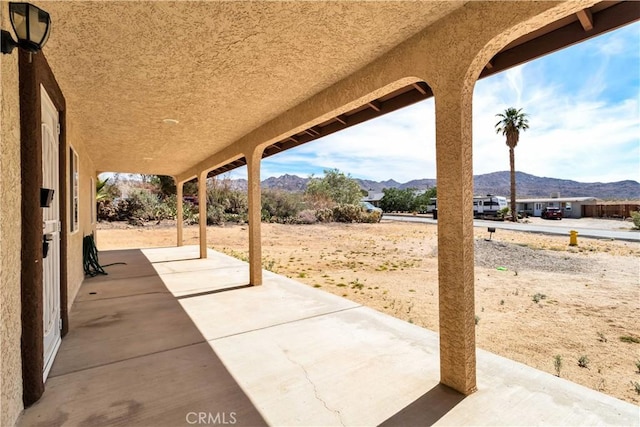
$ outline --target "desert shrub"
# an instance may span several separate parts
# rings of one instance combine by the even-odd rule
[[[632,211],[634,212],[631,212],[632,219],[634,226],[635,229],[640,229],[640,212],[636,211]]]
[[[248,198],[246,193],[238,191],[231,191],[228,196],[228,206],[225,213],[233,214],[246,217],[248,210]]]
[[[303,224],[313,224],[317,222],[316,215],[316,211],[308,209],[302,211],[300,211],[297,216],[297,222]]]
[[[141,189],[136,189],[131,191],[127,198],[118,202],[117,208],[119,212],[118,216],[120,220],[139,221],[148,221],[158,219],[160,201],[156,195]]]
[[[317,221],[325,223],[334,221],[333,220],[333,209],[329,208],[323,208],[315,211]]]
[[[218,205],[211,205],[211,204],[207,206],[207,214],[206,221],[207,225],[220,225],[224,224],[224,210],[222,206]]]
[[[535,303],[539,303],[540,300],[548,298],[547,297],[545,294],[537,293],[534,295],[533,295],[532,299]]]
[[[246,223],[248,220],[248,216],[247,212],[243,212],[245,213],[225,213],[223,214],[223,218],[224,222],[237,223]]]
[[[246,192],[233,189],[229,179],[213,179],[209,181],[207,189],[207,225],[220,225],[226,222],[246,222],[248,217],[248,198]]]
[[[175,219],[177,214],[177,210],[176,195],[171,195],[173,196],[168,196],[157,205],[156,212],[157,219]]]
[[[157,211],[157,219],[177,219],[177,200],[176,195],[169,195],[162,200],[158,206]],[[182,204],[183,208],[183,221],[188,224],[196,224],[197,222],[196,214],[198,213],[198,207],[188,202]]]
[[[582,368],[588,368],[588,365],[590,361],[588,357],[586,355],[582,355],[578,360],[578,366]]]
[[[509,215],[510,209],[509,207],[504,207],[498,211],[497,215],[499,218],[503,218],[507,216],[508,213]]]
[[[361,218],[361,222],[366,223],[375,223],[380,222],[382,215],[380,212],[376,211],[369,212],[365,212],[363,211]]]
[[[334,221],[339,222],[351,223],[354,222],[360,222],[363,214],[363,209],[359,205],[347,204],[341,204],[333,207],[333,215]]]
[[[198,209],[194,209],[192,205],[189,210],[185,209],[184,208],[183,217],[183,222],[187,224],[188,225],[198,224],[199,220],[199,213]]]
[[[562,367],[562,359],[561,355],[555,355],[554,358],[554,366],[556,373],[557,376],[560,377],[560,375]]]
[[[248,202],[246,192],[232,189],[231,186],[230,180],[226,179],[218,180],[213,178],[210,182],[207,188],[207,205],[216,205],[222,208],[224,213],[239,214],[247,213],[248,208]]]
[[[303,207],[303,196],[299,193],[292,193],[274,190],[267,190],[262,193],[262,217],[263,221],[286,223],[294,222]]]
[[[118,220],[118,211],[116,203],[112,200],[108,199],[104,199],[97,202],[97,219],[100,221],[114,221]]]
[[[304,193],[304,202],[306,206],[312,209],[319,210],[327,209],[331,209],[337,204],[329,196],[321,194],[314,194]]]

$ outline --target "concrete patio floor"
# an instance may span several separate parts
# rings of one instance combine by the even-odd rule
[[[100,252],[100,263],[126,262],[106,268],[109,275],[85,279],[71,310],[69,334],[64,338],[41,400],[25,411],[18,423],[23,426],[88,425],[166,426],[219,424],[293,426],[436,425],[640,425],[639,407],[490,353],[478,349],[478,391],[467,398],[439,384],[438,334],[265,270],[263,287],[248,287],[248,264],[210,250],[208,259],[199,259],[197,246],[178,247]]]

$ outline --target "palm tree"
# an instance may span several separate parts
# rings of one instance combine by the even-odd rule
[[[495,116],[500,117],[500,121],[495,125],[496,133],[506,136],[506,144],[509,148],[510,163],[511,199],[511,205],[512,221],[517,222],[516,201],[516,187],[515,164],[515,157],[514,150],[519,140],[520,130],[524,131],[529,128],[527,114],[523,113],[521,109],[516,109],[511,107],[506,109],[504,113],[498,114]]]
[[[107,183],[108,185],[109,178],[105,178],[104,181],[97,177],[96,186],[96,202],[98,202],[102,200],[105,200],[109,196],[108,192],[108,188]]]

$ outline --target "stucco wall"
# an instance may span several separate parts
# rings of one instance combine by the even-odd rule
[[[96,175],[95,168],[82,141],[78,136],[73,123],[70,119],[67,124],[67,155],[66,188],[70,190],[70,174],[68,169],[71,163],[69,157],[69,146],[72,146],[78,155],[79,185],[79,227],[77,231],[69,235],[67,264],[68,270],[68,306],[70,310],[84,278],[83,261],[83,237],[94,232],[93,226],[91,222],[91,190],[91,177]],[[71,214],[70,207],[66,206],[66,213],[68,219],[67,223],[71,224]],[[73,195],[68,194],[68,206]],[[66,106],[68,110],[74,107],[70,105]],[[74,116],[68,113],[67,117]]]
[[[11,55],[0,55],[1,71],[1,101],[2,109],[0,119],[0,387],[1,391],[0,406],[0,426],[10,426],[14,424],[23,407],[22,399],[21,332],[21,311],[20,276],[21,239],[20,162],[19,92],[17,52]],[[2,28],[11,28],[4,12],[1,20]],[[5,11],[8,7],[5,2],[0,2],[0,10]]]

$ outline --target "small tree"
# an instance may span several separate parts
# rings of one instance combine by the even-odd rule
[[[421,194],[415,196],[413,210],[418,211],[426,211],[428,206],[433,198],[435,198],[437,194],[436,186],[432,188],[427,190]]]
[[[415,189],[405,189],[389,188],[387,189],[383,189],[384,196],[380,201],[380,207],[386,212],[390,212],[394,211],[403,212],[409,211],[414,209],[415,201]]]
[[[156,175],[151,178],[150,182],[155,185],[159,194],[162,199],[165,199],[172,195],[176,195],[177,191],[176,185],[173,177],[164,175]]]
[[[356,180],[336,169],[331,170],[324,170],[324,178],[316,178],[312,176],[305,190],[305,195],[312,199],[328,199],[332,201],[336,204],[358,204],[362,198],[361,188]]]
[[[640,229],[640,212],[636,211],[632,211],[631,213],[632,219],[634,226],[635,229]]]

